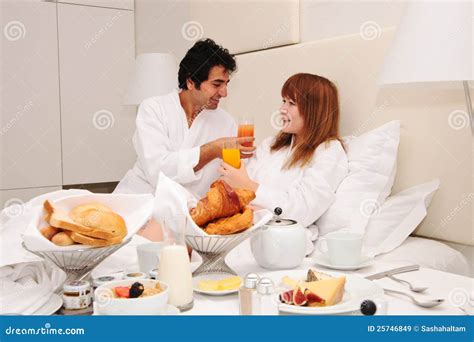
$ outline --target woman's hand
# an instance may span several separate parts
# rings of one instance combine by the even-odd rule
[[[259,184],[253,181],[249,176],[246,169],[245,163],[242,162],[239,170],[226,163],[223,161],[217,171],[222,175],[220,179],[224,180],[227,183],[231,186],[235,188],[242,188],[249,189],[255,192],[257,191]]]

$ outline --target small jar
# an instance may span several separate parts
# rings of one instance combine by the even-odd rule
[[[93,279],[93,288],[94,290],[98,287],[102,285],[112,281],[119,280],[119,278],[115,276],[108,275],[106,276],[101,276]]]
[[[144,272],[140,272],[136,271],[138,272],[132,272],[124,274],[123,279],[133,279],[137,280],[142,279],[146,279],[147,277],[147,276]]]
[[[91,305],[91,287],[88,281],[80,280],[82,281],[76,281],[68,282],[63,285],[63,305],[64,309],[69,310],[81,310],[87,308]]]
[[[158,280],[158,268],[157,268],[155,269],[154,269],[149,272],[149,276],[151,279]]]

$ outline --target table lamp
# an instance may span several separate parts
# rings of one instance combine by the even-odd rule
[[[135,64],[135,69],[130,81],[124,100],[124,105],[139,105],[145,99],[152,96],[164,95],[170,92],[178,86],[178,69],[173,55],[165,53],[145,53],[137,56]]]
[[[384,61],[378,81],[379,85],[418,83],[432,84],[437,83],[446,88],[456,88],[463,84],[468,114],[473,134],[474,130],[472,108],[468,81],[473,79],[473,41],[472,24],[473,20],[472,5],[471,1],[461,2],[444,2],[418,1],[409,3],[399,25],[392,44]]]

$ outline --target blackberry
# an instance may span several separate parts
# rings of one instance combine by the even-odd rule
[[[138,282],[134,282],[130,288],[130,298],[136,298],[140,296],[144,291],[144,285]]]

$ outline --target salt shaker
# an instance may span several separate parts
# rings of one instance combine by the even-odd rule
[[[255,305],[253,305],[253,315],[277,315],[279,314],[277,302],[274,289],[274,285],[272,280],[268,278],[262,278],[257,285],[257,300],[255,301]]]
[[[239,309],[241,315],[250,315],[254,314],[252,310],[253,306],[257,299],[256,289],[259,278],[257,274],[253,273],[250,273],[245,276],[244,282],[239,291]]]

